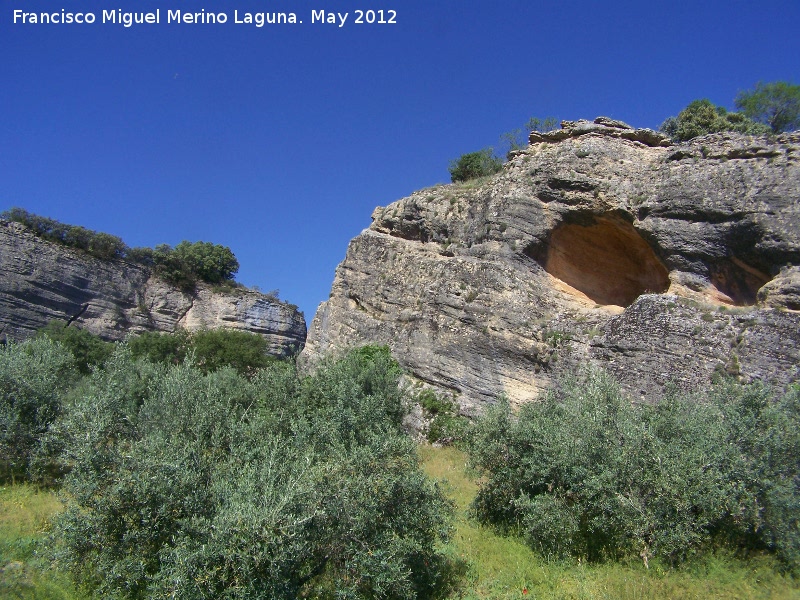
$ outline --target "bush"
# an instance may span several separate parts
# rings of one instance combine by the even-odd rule
[[[337,359],[327,361],[314,376],[303,381],[298,393],[299,409],[317,425],[311,442],[321,449],[334,445],[343,445],[347,448],[368,443],[373,440],[402,433],[402,421],[406,411],[399,385],[401,370],[387,347],[366,346],[352,351]]]
[[[196,275],[199,279],[211,283],[219,283],[232,280],[239,267],[237,259],[228,247],[201,241],[193,243],[184,240],[174,248],[175,255],[185,264],[189,271]]]
[[[127,343],[134,358],[142,358],[155,363],[179,364],[185,359],[190,346],[190,334],[184,330],[179,330],[174,333],[146,332],[135,336],[131,336],[127,339]]]
[[[149,332],[129,336],[127,343],[132,356],[156,363],[179,364],[191,355],[196,367],[206,373],[230,366],[242,374],[253,375],[257,370],[266,366],[277,359],[270,355],[268,341],[262,336],[251,332],[227,329],[189,331],[179,330],[173,333]],[[53,321],[37,332],[37,337],[46,337],[63,345],[73,356],[80,373],[89,374],[95,366],[102,368],[115,349],[115,343],[103,341],[99,336],[75,327],[67,327],[61,322]]]
[[[216,329],[191,332],[180,330],[174,333],[147,332],[137,336],[131,336],[127,342],[133,357],[161,363],[176,364],[183,362],[190,355],[195,366],[205,373],[211,372],[225,367],[233,367],[239,374],[252,375],[259,369],[267,366],[276,359],[268,354],[269,350],[268,342],[262,336],[251,332],[227,329]]]
[[[367,348],[321,366],[313,377],[299,380],[291,362],[273,362],[249,381],[227,367],[204,375],[191,361],[171,366],[137,362],[123,344],[108,362],[105,370],[92,373],[90,384],[67,415],[54,426],[51,435],[62,443],[64,462],[72,468],[64,481],[67,509],[56,521],[53,537],[58,561],[98,597],[250,598],[311,596],[324,598],[415,597],[428,595],[435,584],[441,559],[435,546],[447,533],[450,507],[439,490],[421,474],[413,443],[401,433],[402,403],[396,384],[400,371],[385,349]]]
[[[507,147],[506,155],[512,151],[518,150],[527,146],[529,142],[530,133],[534,131],[541,132],[547,132],[555,129],[558,125],[558,120],[553,117],[547,117],[543,120],[532,116],[523,127],[505,133],[501,135],[500,140],[501,147]]]
[[[19,345],[11,343],[0,347],[0,461],[3,467],[0,473],[0,481],[26,476],[31,460],[42,442],[42,438],[61,411],[63,399],[70,385],[77,379],[72,356],[64,347],[45,338],[26,341]]]
[[[445,443],[460,442],[465,434],[468,420],[458,414],[458,407],[450,398],[436,394],[432,389],[426,389],[417,394],[416,400],[420,405],[423,411],[423,415],[429,420],[426,431],[426,439],[432,443]]]
[[[500,403],[477,423],[470,441],[472,463],[487,478],[474,503],[480,520],[523,535],[534,549],[551,556],[584,556],[592,560],[629,556],[658,556],[679,562],[714,540],[751,548],[767,548],[777,553],[790,567],[800,566],[797,507],[800,499],[798,388],[774,403],[767,388],[726,383],[715,388],[708,398],[687,398],[674,394],[656,406],[633,407],[607,375],[594,372],[565,383],[537,403],[525,405],[514,419],[507,403]]]
[[[728,112],[725,108],[715,105],[706,99],[692,101],[677,117],[669,117],[660,127],[661,131],[677,141],[686,141],[702,135],[727,131],[755,135],[770,133],[769,127],[754,121],[743,114]]]
[[[84,374],[90,373],[92,367],[102,367],[113,351],[113,343],[103,341],[99,336],[76,327],[70,327],[59,321],[50,321],[47,325],[37,331],[37,337],[46,337],[61,344],[71,353],[75,360],[75,364],[80,372]]]
[[[267,340],[260,335],[250,332],[227,329],[217,329],[213,330],[200,330],[189,335],[189,346],[194,352],[198,367],[206,373],[227,366],[233,367],[241,374],[253,374],[257,369],[265,367],[275,359],[268,354],[269,349]]]
[[[800,85],[794,85],[781,81],[769,83],[758,83],[753,90],[740,92],[735,99],[735,105],[745,115],[752,120],[769,126],[774,134],[794,130],[800,128]]]
[[[187,291],[193,290],[198,280],[214,284],[218,284],[232,281],[239,267],[239,263],[229,248],[207,242],[198,242],[192,243],[184,241],[173,248],[166,244],[157,245],[151,255],[137,248],[136,255],[153,265],[155,273],[167,281]]]
[[[502,169],[502,162],[498,157],[494,156],[491,148],[487,148],[476,152],[465,154],[450,163],[449,170],[452,182],[466,181],[475,178],[492,175],[498,172]]]

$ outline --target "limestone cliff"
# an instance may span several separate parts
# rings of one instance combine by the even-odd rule
[[[295,352],[305,342],[306,326],[303,315],[294,307],[265,295],[244,289],[235,289],[228,292],[215,292],[206,284],[200,284],[194,293],[186,293],[153,276],[148,268],[122,260],[101,260],[76,250],[38,238],[20,224],[0,220],[0,337],[19,340],[27,337],[51,320],[73,323],[108,340],[120,340],[129,332],[159,331],[170,332],[181,327],[189,329],[225,327],[259,333],[268,340],[271,354],[283,355]]]
[[[715,372],[726,372],[746,380],[763,379],[783,386],[800,375],[800,132],[775,138],[716,133],[674,146],[663,135],[600,117],[594,121],[563,122],[561,131],[532,135],[529,147],[514,154],[501,173],[491,178],[429,188],[373,212],[373,224],[352,241],[335,275],[330,299],[319,306],[301,360],[312,363],[324,354],[362,343],[388,344],[412,377],[457,394],[464,412],[474,412],[503,393],[516,403],[530,401],[558,375],[580,364],[598,364],[611,371],[635,398],[656,400],[670,381],[688,390],[708,383]]]

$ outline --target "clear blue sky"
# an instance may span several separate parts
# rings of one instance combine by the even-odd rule
[[[121,236],[130,246],[203,240],[230,246],[242,264],[237,280],[267,290],[280,289],[281,297],[300,306],[309,324],[319,302],[327,298],[337,264],[344,258],[348,241],[369,225],[371,212],[420,188],[448,181],[449,159],[497,143],[500,133],[519,127],[531,116],[577,119],[605,115],[653,129],[694,99],[704,97],[731,108],[735,94],[760,80],[800,82],[800,1],[534,1],[316,0],[0,0],[0,210],[19,205],[33,212]],[[13,11],[60,11],[96,13],[94,25],[14,25]],[[149,11],[161,8],[161,24],[124,26],[101,22],[102,10]],[[234,12],[294,12],[303,24],[254,26],[233,23]],[[227,12],[228,24],[166,24],[166,10]],[[354,24],[358,9],[397,10],[396,24]],[[312,9],[350,13],[344,27],[311,23]]]

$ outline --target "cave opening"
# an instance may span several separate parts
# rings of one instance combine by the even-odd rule
[[[629,222],[616,218],[595,217],[580,223],[563,223],[552,231],[545,250],[536,258],[547,272],[598,305],[614,305],[626,307],[633,303],[640,295],[647,293],[663,293],[669,288],[670,282],[667,270],[656,256],[652,249]]]

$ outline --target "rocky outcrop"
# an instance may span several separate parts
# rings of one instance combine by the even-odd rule
[[[0,337],[18,340],[28,337],[51,320],[77,325],[108,340],[120,340],[129,332],[138,333],[149,331],[171,332],[182,327],[188,329],[227,327],[257,333],[267,338],[271,354],[284,355],[296,352],[305,342],[306,326],[303,315],[294,307],[266,295],[239,288],[218,293],[203,283],[192,293],[184,292],[153,276],[148,268],[122,260],[100,260],[85,253],[38,238],[20,224],[0,220]]]
[[[621,122],[602,118],[593,121],[564,122],[558,132],[531,135],[531,145],[513,155],[502,172],[492,178],[426,189],[373,212],[373,224],[350,243],[344,260],[337,269],[329,300],[319,305],[301,360],[313,364],[320,356],[363,343],[388,344],[412,378],[455,393],[465,413],[476,412],[503,393],[516,403],[532,400],[557,377],[579,365],[596,364],[611,370],[635,399],[656,400],[669,382],[689,390],[708,384],[715,373],[727,373],[747,381],[761,379],[783,386],[800,376],[800,132],[768,138],[716,133],[677,146],[657,132],[632,128]]]

